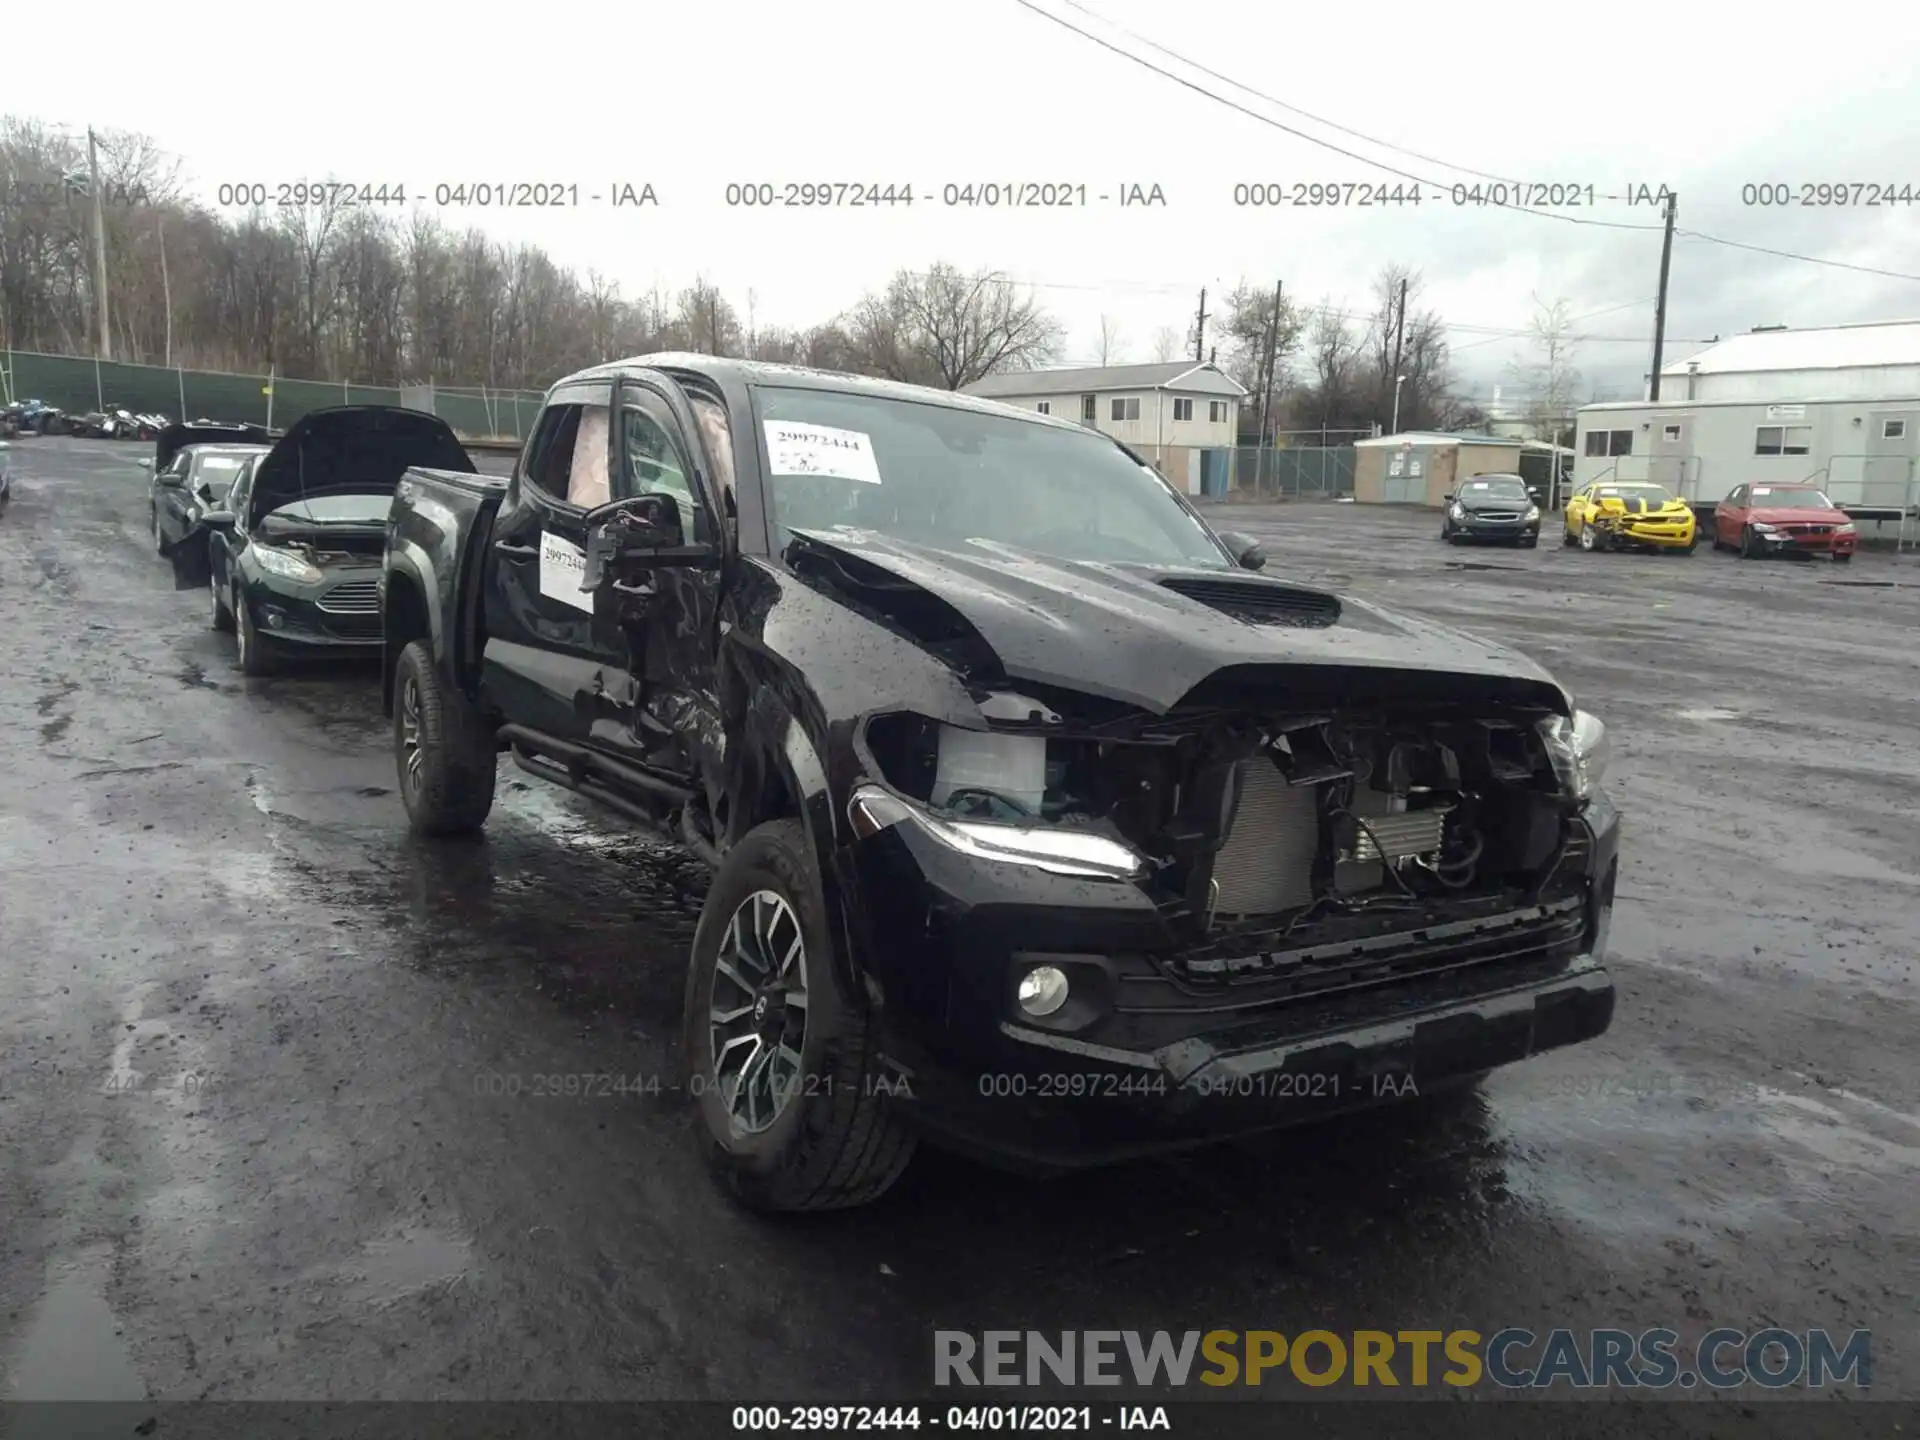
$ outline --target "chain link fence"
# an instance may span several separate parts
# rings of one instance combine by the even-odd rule
[[[1277,432],[1274,445],[1236,448],[1233,463],[1233,492],[1236,498],[1263,500],[1330,500],[1353,496],[1357,453],[1353,442],[1374,435],[1370,430],[1318,430]]]
[[[309,411],[349,404],[404,405],[440,415],[463,439],[521,439],[544,398],[540,392],[464,387],[389,387],[154,366],[8,350],[0,353],[0,369],[6,381],[3,401],[38,399],[71,413],[117,408],[187,420],[200,418],[283,428]]]

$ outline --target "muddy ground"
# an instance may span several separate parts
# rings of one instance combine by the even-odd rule
[[[1434,519],[1335,505],[1230,510],[1218,522],[1266,536],[1278,570],[1518,640],[1609,722],[1627,838],[1611,952],[1621,1004],[1605,1039],[1500,1072],[1463,1106],[1411,1105],[1236,1148],[1040,1185],[923,1152],[899,1190],[870,1211],[773,1223],[729,1209],[707,1186],[672,1094],[560,1100],[494,1093],[541,1075],[672,1075],[683,953],[704,885],[698,865],[510,769],[483,842],[434,846],[408,841],[373,669],[341,664],[244,682],[198,591],[177,592],[149,540],[140,447],[32,438],[15,443],[16,499],[0,520],[0,938],[0,1370],[16,1398],[853,1398],[924,1393],[934,1328],[1547,1328],[1871,1327],[1877,1396],[1920,1396],[1913,1334],[1920,1259],[1920,748],[1920,561],[1865,553],[1850,567],[1692,557],[1462,550],[1438,544]]]

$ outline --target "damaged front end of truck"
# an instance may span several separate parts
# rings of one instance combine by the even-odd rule
[[[1023,559],[1012,594],[953,584],[944,558],[845,537],[802,539],[795,565],[870,620],[912,637],[961,675],[979,711],[977,725],[890,707],[862,716],[852,738],[859,778],[848,788],[841,881],[854,948],[886,999],[890,1057],[915,1079],[913,1104],[926,1124],[978,1152],[1042,1171],[1264,1129],[1461,1080],[1536,1051],[1601,1034],[1612,1017],[1613,989],[1600,965],[1612,898],[1618,822],[1598,782],[1608,754],[1604,728],[1531,664],[1470,638],[1277,580],[1102,570],[1097,624],[1065,602],[1044,611],[1020,597],[1037,564]],[[1040,664],[1047,629],[1061,648],[1050,674]]]

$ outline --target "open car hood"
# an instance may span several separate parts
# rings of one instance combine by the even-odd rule
[[[267,445],[271,443],[271,434],[263,427],[247,424],[198,424],[176,423],[163,429],[156,440],[154,466],[156,472],[166,469],[181,449],[191,445],[206,444]]]
[[[406,468],[421,467],[477,474],[474,462],[445,421],[429,413],[397,407],[368,405],[335,407],[308,413],[295,422],[256,464],[248,498],[248,525],[286,504],[331,494],[391,494]]]
[[[1006,677],[1101,696],[1164,715],[1212,678],[1232,690],[1230,670],[1256,683],[1278,683],[1312,666],[1318,690],[1333,685],[1431,690],[1439,697],[1476,695],[1570,713],[1572,701],[1548,673],[1518,652],[1447,627],[1250,571],[1155,567],[1059,559],[995,543],[976,542],[961,549],[934,548],[864,530],[797,530],[784,558],[796,574],[874,620],[967,667],[997,669]]]

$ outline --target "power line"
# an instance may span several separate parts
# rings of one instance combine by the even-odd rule
[[[1676,235],[1777,257],[1808,262],[1868,274],[1920,283],[1920,274],[1912,274],[1864,266],[1731,240],[1685,229],[1676,229]]]
[[[1071,8],[1096,20],[1117,32],[1212,78],[1223,82],[1291,113],[1373,145],[1408,156],[1415,160],[1501,183],[1511,183],[1509,178],[1432,157],[1388,141],[1381,140],[1288,103],[1222,73],[1213,70],[1112,21],[1074,0],[1061,0]]]
[[[1444,190],[1450,187],[1440,182],[1354,152],[1269,117],[1156,64],[1037,6],[1032,0],[1015,0],[1016,4],[1129,61],[1261,123],[1335,153],[1417,183]],[[1920,283],[1920,275],[1892,271],[1736,241],[1698,231],[1675,231],[1689,238],[1791,260]],[[1489,208],[1579,225],[1638,231],[1664,231],[1666,226],[1578,217],[1526,206],[1498,206]],[[1153,48],[1200,72],[1226,79],[1174,51],[1147,41]],[[1485,173],[1437,160],[1428,162],[1480,176]],[[1415,153],[1372,139],[1372,143],[1407,154]],[[1262,94],[1231,80],[1225,81],[1254,95]],[[1094,14],[1071,0],[1063,0],[1083,13]],[[1293,111],[1290,106],[1263,95],[1260,97]]]
[[[1445,190],[1451,187],[1447,184],[1357,153],[1273,119],[1160,66],[1039,7],[1030,0],[1015,0],[1016,4],[1134,63],[1260,122],[1342,156],[1435,189]],[[1493,208],[1527,214],[1573,224],[1628,230],[1660,230],[1662,226],[1575,217],[1537,209],[1501,206]]]

